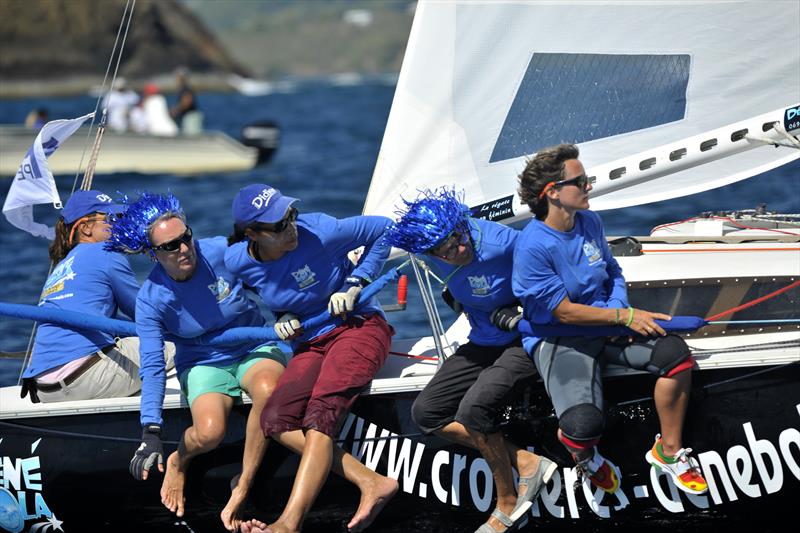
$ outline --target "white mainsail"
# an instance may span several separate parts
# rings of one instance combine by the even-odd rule
[[[736,143],[729,138],[733,130],[763,135],[760,119],[779,122],[800,105],[800,1],[624,1],[610,2],[452,1],[419,3],[377,164],[363,212],[391,216],[400,197],[415,197],[417,189],[452,184],[464,189],[470,207],[485,203],[495,219],[518,218],[528,213],[515,195],[516,179],[527,158],[545,146],[569,141],[578,144],[588,173],[597,177],[592,203],[593,209],[608,209],[656,201],[719,187],[780,166],[800,157],[800,151],[784,148],[775,149],[744,138]],[[653,172],[690,138],[716,130],[718,146],[692,146],[676,171]],[[633,154],[656,165],[641,176],[636,158],[620,178],[608,175]]]

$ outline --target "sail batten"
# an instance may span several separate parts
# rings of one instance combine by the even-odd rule
[[[526,158],[545,146],[562,142],[578,143],[586,169],[596,168],[768,113],[800,103],[800,2],[710,1],[686,2],[423,2],[419,4],[380,153],[365,206],[365,213],[391,215],[399,197],[413,197],[420,188],[452,184],[466,191],[466,201],[473,206],[513,195]],[[756,147],[743,151],[736,148],[722,158],[702,157],[702,162],[649,180],[645,191],[632,180],[620,180],[605,193],[599,178],[594,209],[607,209],[666,199],[689,191],[699,192],[749,177],[797,158],[797,150]],[[780,46],[765,35],[779,36]],[[724,155],[721,145],[713,155]]]

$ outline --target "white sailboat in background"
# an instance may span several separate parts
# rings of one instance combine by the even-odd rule
[[[576,142],[589,175],[594,177],[593,210],[632,206],[721,187],[800,158],[795,145],[800,125],[800,5],[796,1],[478,2],[463,1],[419,3],[364,213],[392,216],[400,197],[415,197],[418,189],[455,184],[478,216],[511,223],[530,216],[515,194],[517,174],[537,149],[560,142]],[[562,467],[533,507],[533,525],[572,528],[576,519],[636,528],[655,527],[652,518],[714,517],[768,525],[789,519],[800,485],[800,329],[790,321],[797,317],[800,270],[800,230],[795,222],[755,214],[746,223],[735,217],[709,218],[668,226],[631,244],[619,259],[629,282],[632,304],[679,314],[712,316],[768,296],[763,302],[725,317],[750,323],[712,325],[687,338],[700,365],[687,430],[710,485],[707,496],[686,496],[656,473],[641,458],[656,428],[648,376],[610,369],[607,404],[612,406],[603,450],[623,468],[623,488],[612,496],[592,491],[587,482],[576,487],[577,476],[555,436],[555,423],[544,389],[535,386],[509,414],[508,432],[562,459]],[[39,405],[19,398],[19,387],[4,387],[0,393],[3,462],[20,472],[25,459],[42,482],[29,484],[20,476],[10,478],[17,495],[27,494],[29,521],[44,506],[64,520],[64,531],[82,531],[87,497],[94,503],[93,518],[124,529],[134,523],[164,523],[167,512],[159,507],[140,510],[155,488],[137,485],[127,473],[127,463],[138,440],[138,397]],[[342,427],[341,440],[365,464],[398,479],[405,494],[387,507],[405,506],[397,520],[420,512],[443,513],[454,528],[463,515],[465,528],[478,523],[464,511],[488,511],[492,501],[492,478],[483,459],[436,439],[420,439],[410,419],[410,403],[435,372],[438,360],[467,338],[468,326],[463,317],[445,330],[426,291],[434,334],[430,337],[395,340],[390,359]],[[281,504],[273,495],[291,484],[294,468],[274,446],[262,470],[272,503]],[[168,382],[164,414],[169,438],[175,442],[189,415],[175,378]],[[198,487],[208,471],[230,475],[224,449],[193,465]],[[228,495],[224,490],[211,499],[221,507]],[[243,431],[239,408],[231,427]],[[216,528],[215,519],[191,529]],[[421,268],[419,286],[431,287]]]

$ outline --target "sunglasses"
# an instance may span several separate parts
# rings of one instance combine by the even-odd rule
[[[174,239],[153,247],[153,250],[166,252],[170,253],[179,251],[181,244],[184,243],[188,246],[190,246],[192,242],[192,232],[191,228],[187,226],[185,232],[180,236]]]
[[[468,234],[456,231],[452,231],[445,239],[442,243],[431,248],[427,253],[446,260],[452,259],[457,253],[459,247],[466,244],[469,238]]]
[[[276,223],[270,224],[261,223],[253,226],[254,231],[275,233],[278,234],[284,232],[289,226],[297,220],[298,216],[298,210],[295,208],[290,208],[288,215]]]
[[[581,190],[585,190],[589,183],[590,183],[590,179],[584,174],[568,180],[563,180],[555,182],[553,185],[554,188],[560,188],[560,187],[573,185],[581,189]]]

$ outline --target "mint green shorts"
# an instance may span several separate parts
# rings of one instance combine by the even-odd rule
[[[236,398],[241,397],[243,377],[250,368],[260,361],[268,359],[274,360],[285,367],[291,354],[286,353],[273,343],[260,346],[237,362],[222,366],[200,365],[192,367],[179,375],[179,380],[182,392],[187,399],[190,408],[196,398],[205,393],[216,392]]]

